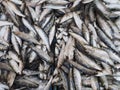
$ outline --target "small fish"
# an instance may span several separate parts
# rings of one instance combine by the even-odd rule
[[[119,4],[117,3],[110,3],[112,4],[107,4],[106,7],[112,10],[113,9],[120,10],[120,2]]]
[[[22,3],[22,1],[20,0],[9,0],[12,2],[16,4],[21,5]]]
[[[74,20],[77,26],[81,31],[82,29],[82,25],[83,21],[82,21],[77,13],[73,12],[73,14]]]
[[[84,38],[77,34],[72,32],[69,32],[71,36],[75,38],[75,39],[79,41],[80,44],[88,44],[88,43]]]
[[[77,6],[82,0],[75,0],[71,8],[73,8]]]
[[[115,46],[111,40],[106,34],[105,36],[105,32],[104,34],[100,29],[100,28],[97,27],[96,30],[98,35],[103,42],[114,51],[117,52],[118,52]]]
[[[20,72],[18,72],[19,73],[21,74],[23,67],[23,63],[21,59],[19,58],[17,54],[11,51],[9,51],[8,54],[9,55],[8,58],[11,59],[10,62],[11,65],[14,65],[14,62],[16,66],[14,68],[16,72],[17,72],[17,69],[15,68],[18,68]],[[17,65],[17,63],[18,63],[18,64]]]
[[[32,25],[24,18],[22,18],[22,21],[25,26],[30,30],[30,34],[34,36],[36,35],[36,31]]]
[[[30,12],[31,16],[34,22],[35,21],[39,18],[38,17],[37,14],[33,8],[29,6],[28,7],[28,8]]]
[[[14,34],[12,32],[12,39],[11,37],[12,40],[11,41],[13,45],[13,47],[18,54],[20,54],[19,45]]]
[[[50,87],[52,83],[53,77],[51,77],[47,84],[44,88],[44,90],[50,90]]]
[[[110,58],[107,52],[101,49],[93,47],[86,45],[84,45],[85,50],[87,53],[95,58],[97,59],[95,60],[100,60],[104,62],[113,66],[114,64],[112,60]]]
[[[4,45],[0,44],[0,50],[7,50],[8,47]]]
[[[102,65],[104,69],[102,77],[103,76],[105,71],[105,75],[106,73],[111,75],[112,74],[112,70],[111,66],[103,62],[102,61]]]
[[[10,60],[9,62],[11,66],[14,70],[16,73],[21,74],[21,70],[20,70],[18,65],[16,61],[14,60]]]
[[[109,20],[110,21],[107,21],[113,31],[113,37],[116,39],[120,39],[119,29],[116,24]]]
[[[7,82],[10,87],[13,85],[16,75],[16,73],[14,72],[9,72],[7,79]]]
[[[88,68],[99,70],[102,70],[102,68],[93,61],[88,57],[81,53],[80,51],[76,50],[75,51],[75,57],[78,62],[79,63],[87,67]]]
[[[15,6],[16,5],[11,2],[11,1],[7,1],[7,3],[10,9],[17,15],[23,17],[25,17],[25,15],[21,13],[21,11]]]
[[[92,22],[92,23],[96,21],[95,13],[94,12],[94,8],[91,6],[89,9],[89,14],[88,12],[89,16],[90,22]]]
[[[119,29],[120,32],[120,18],[118,18],[115,22],[115,23]]]
[[[109,84],[108,86],[108,81],[106,76],[101,76],[100,79],[102,83],[106,90],[107,88],[108,90]]]
[[[1,37],[0,40],[0,44],[7,46],[9,46],[9,43]]]
[[[24,74],[28,76],[31,75],[37,75],[41,72],[37,71],[36,71],[25,69],[21,72]]]
[[[44,19],[43,18],[43,23],[41,23],[41,28],[47,28],[44,26],[47,26],[47,23],[50,23],[50,21],[52,18],[52,14],[48,16]],[[42,22],[42,21],[41,20],[41,22]]]
[[[86,25],[84,24],[82,24],[82,30],[83,36],[89,44],[90,41],[90,34],[88,29]]]
[[[0,90],[10,89],[9,88],[7,85],[0,83]]]
[[[10,65],[6,63],[0,62],[0,69],[8,70],[9,71],[13,71],[13,70]]]
[[[50,45],[51,45],[55,35],[56,31],[55,24],[51,29],[50,33],[49,34],[49,41]]]
[[[4,26],[13,25],[13,23],[8,21],[1,21],[0,19],[0,26]]]
[[[74,68],[73,69],[73,73],[74,81],[76,89],[77,90],[82,90],[82,80],[81,77],[82,79],[80,71],[78,69]]]
[[[68,40],[66,45],[64,49],[64,53],[63,51],[64,55],[64,58],[69,58],[67,59],[72,60],[74,56],[74,52],[75,48],[74,49],[75,41],[72,37],[69,37],[69,40]]]
[[[81,35],[82,35],[82,30],[81,30],[78,28],[74,26],[71,26],[71,27],[70,31],[72,29],[73,32],[78,34]]]
[[[26,41],[31,42],[35,44],[40,44],[34,37],[34,36],[29,35],[26,33],[18,31],[13,31],[13,33],[22,39]]]
[[[39,82],[38,84],[39,81],[37,79],[30,77],[32,78],[25,77],[23,77],[18,79],[14,82],[18,83],[18,85],[21,85],[22,87],[22,85],[30,87],[38,87]],[[36,84],[35,80],[38,81]],[[32,79],[32,80],[31,81],[31,79]]]
[[[71,12],[66,14],[61,18],[60,23],[62,23],[72,18],[73,16],[73,12],[72,14]]]
[[[45,9],[41,12],[41,14],[39,18],[39,22],[43,20],[44,17],[45,19],[45,16],[51,12],[51,9],[47,9],[49,8]]]
[[[43,8],[54,9],[64,9],[68,7],[61,5],[57,5],[49,4],[44,6],[43,7]]]
[[[120,59],[119,55],[118,55],[111,50],[109,49],[105,49],[105,50],[109,55],[111,59],[115,61],[120,63]]]
[[[114,4],[120,3],[119,0],[113,0],[115,1],[107,0],[103,0],[104,2],[109,4],[110,2],[111,4],[116,3]]]
[[[60,77],[54,77],[52,81],[52,84],[54,84],[60,81]]]
[[[42,37],[42,39],[46,45],[46,46],[49,52],[50,50],[50,45],[49,40],[46,34],[40,27],[36,26],[34,26],[36,30],[36,31],[40,37],[41,39]]]
[[[92,75],[93,73],[93,75],[97,73],[96,71],[89,69],[88,69],[85,67],[84,67],[81,65],[71,60],[68,60],[68,62],[76,68],[80,70],[82,72]]]
[[[63,42],[62,48],[58,57],[58,59],[57,68],[61,68],[60,67],[64,62],[65,58],[64,60],[64,50],[65,46]]]
[[[94,2],[96,6],[96,7],[104,16],[108,18],[109,17],[111,13],[109,9],[103,4],[101,0],[94,0]]]
[[[44,58],[42,59],[48,62],[51,63],[52,61],[50,57],[47,53],[36,47],[30,47],[42,58]]]
[[[70,86],[70,90],[75,90],[73,79],[73,75],[72,71],[73,73],[73,68],[70,68],[69,73],[69,80]]]
[[[58,1],[54,0],[49,0],[48,3],[52,4],[61,5],[65,5],[69,3],[69,1],[63,0],[56,0]]]
[[[120,1],[118,0],[0,0],[0,90],[34,90],[81,90],[119,90],[120,72],[119,73],[120,65],[120,5],[119,7]]]
[[[29,6],[35,7],[35,6],[45,2],[47,0],[34,0],[36,1],[32,0],[31,1],[27,2],[29,1],[26,1],[26,5]]]
[[[66,74],[61,70],[59,70],[62,80],[63,83],[62,83],[65,90],[69,90],[68,83],[68,79]]]
[[[33,51],[30,52],[29,63],[32,63],[35,59],[37,56],[37,54]]]
[[[90,45],[94,46],[92,47],[97,47],[97,41],[95,37],[95,36],[91,30],[91,34],[90,32],[91,36],[90,34]]]
[[[82,3],[85,4],[93,2],[95,0],[82,0]]]
[[[103,18],[98,15],[97,14],[97,19],[96,19],[99,25],[101,30],[111,39],[113,39],[112,32],[112,31],[109,25]]]
[[[95,28],[94,25],[93,25],[89,23],[88,26],[88,28],[92,34],[93,34],[96,41],[98,40],[98,36]]]
[[[3,1],[2,3],[5,7],[11,18],[16,25],[19,26],[19,23],[16,18],[14,12],[9,8],[7,3]]]
[[[97,78],[97,77],[92,76],[91,79],[91,86],[93,90],[99,90],[100,89],[99,84]]]
[[[49,33],[54,24],[55,20],[55,16],[52,14],[50,15],[52,15],[50,19],[46,25],[45,25],[43,29],[46,33],[47,35]]]
[[[113,90],[119,90],[119,87],[116,85],[112,84],[111,86],[110,84],[108,89]]]

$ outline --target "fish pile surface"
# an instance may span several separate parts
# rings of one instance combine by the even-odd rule
[[[120,90],[120,28],[120,0],[0,0],[0,90]]]

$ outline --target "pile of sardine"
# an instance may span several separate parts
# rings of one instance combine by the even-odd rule
[[[120,90],[120,0],[0,0],[0,90]]]

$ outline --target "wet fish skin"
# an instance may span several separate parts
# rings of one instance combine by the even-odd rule
[[[97,27],[96,30],[101,40],[109,47],[116,52],[118,52],[114,44],[113,43],[102,31]]]
[[[43,57],[43,61],[44,59],[45,61],[50,63],[53,62],[48,54],[38,48],[34,47],[31,48],[34,50],[42,59]]]
[[[71,8],[72,9],[76,7],[82,0],[75,0]]]
[[[99,90],[100,88],[99,89],[99,84],[97,78],[98,77],[93,77],[95,76],[91,77],[91,86],[93,90]]]
[[[25,26],[30,30],[30,34],[34,36],[36,35],[36,31],[32,25],[24,18],[22,18],[22,21]]]
[[[93,2],[95,0],[82,0],[82,3],[85,4]]]
[[[107,49],[104,50],[107,51],[107,52],[112,60],[116,61],[120,63],[120,59],[119,55],[115,53],[111,50]]]
[[[69,90],[68,81],[68,79],[66,75],[63,71],[60,71],[60,74],[63,81],[63,86],[65,90]]]
[[[54,9],[63,9],[68,7],[61,5],[55,5],[51,4],[53,5],[49,4],[47,5],[46,5],[42,8]]]
[[[104,21],[106,20],[99,15],[97,15],[97,19],[96,19],[98,23],[99,26],[104,33],[111,39],[113,39],[113,37],[112,32],[113,34],[112,30],[107,22],[108,21]]]
[[[25,33],[18,31],[13,31],[13,33],[24,40],[31,42],[35,44],[40,44],[34,37],[34,36],[29,35]]]
[[[9,72],[7,79],[8,81],[7,82],[10,87],[13,85],[16,75],[16,73],[14,72]]]
[[[1,83],[0,84],[0,88],[1,90],[8,89],[10,88],[6,85]]]
[[[81,79],[82,78],[80,72],[80,71],[75,68],[73,68],[73,75],[75,84],[76,90],[82,90],[82,89],[81,82],[82,84]]]
[[[111,12],[110,11],[107,7],[106,9],[106,6],[101,2],[103,1],[98,0],[94,0],[94,2],[96,6],[97,9],[98,7],[98,9],[105,17],[109,17]]]
[[[15,63],[15,60],[10,60],[9,62],[11,66],[14,70],[16,73],[21,74],[21,70],[20,70],[18,65],[16,61]]]
[[[89,18],[91,22],[92,23],[96,21],[94,10],[95,9],[91,6],[89,9]]]
[[[0,21],[0,26],[4,26],[13,25],[13,23],[12,22],[4,21]]]
[[[22,14],[20,10],[18,10],[18,9],[12,2],[8,1],[7,2],[7,3],[11,10],[16,14],[22,17],[24,17],[26,16]]]
[[[81,51],[76,50],[75,53],[75,57],[78,62],[79,63],[87,67],[88,68],[99,70],[102,70],[102,68],[89,58],[80,52]]]
[[[86,25],[84,24],[82,24],[82,32],[84,37],[89,44],[90,41],[90,33]]]
[[[92,56],[98,60],[100,60],[104,62],[113,66],[114,64],[112,60],[110,58],[107,52],[101,49],[93,47],[86,45],[84,45],[85,50],[88,54]],[[100,53],[97,53],[98,52]],[[104,57],[103,58],[103,56],[104,56]]]
[[[20,54],[19,47],[19,45],[14,34],[12,34],[12,39],[11,37],[12,40],[11,41],[15,50],[18,54]]]
[[[42,39],[46,45],[46,46],[48,50],[49,51],[50,51],[50,47],[49,40],[46,34],[40,27],[36,26],[34,26],[36,30],[36,31],[38,34]]]
[[[71,59],[72,61],[74,54],[75,47],[74,49],[75,44],[75,40],[71,37],[69,37],[69,40],[68,40],[64,49],[64,56],[65,60],[67,57],[70,61]]]
[[[94,74],[92,75],[96,74],[96,71],[88,69],[79,64],[78,64],[75,62],[71,60],[67,61],[76,68],[80,70],[80,71],[88,74],[90,75]]]
[[[64,52],[65,44],[63,42],[62,48],[58,57],[58,58],[57,68],[61,68],[59,67],[64,63],[65,59],[64,56]]]
[[[73,16],[76,24],[79,29],[82,30],[82,25],[83,21],[82,21],[77,13],[73,12]]]
[[[4,69],[9,71],[13,71],[13,70],[9,64],[4,63],[0,62],[0,69]]]
[[[69,78],[70,90],[75,90],[73,79],[73,68],[70,68],[69,74]]]
[[[9,0],[16,4],[21,5],[22,3],[22,1],[20,0]]]
[[[54,25],[51,29],[50,33],[49,34],[49,41],[50,45],[51,45],[55,35],[56,31],[56,29]]]
[[[70,3],[69,1],[63,0],[56,0],[58,1],[54,0],[49,0],[48,2],[49,4],[62,5],[66,5]]]
[[[77,34],[72,32],[69,32],[71,36],[78,40],[80,44],[88,44],[88,43],[84,38]]]
[[[39,22],[43,20],[43,17],[44,19],[46,15],[51,12],[51,9],[44,9],[41,13],[41,14],[39,18]]]
[[[108,89],[109,86],[108,85],[107,77],[105,76],[101,76],[100,79],[101,80],[103,85],[104,85],[105,89]]]

